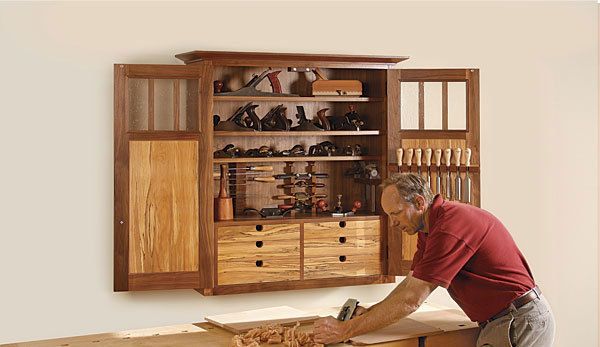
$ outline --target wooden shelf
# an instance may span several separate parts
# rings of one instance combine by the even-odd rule
[[[328,161],[357,161],[361,160],[370,161],[380,160],[381,156],[296,156],[292,157],[250,157],[228,158],[213,158],[213,164],[228,163],[243,163],[280,162],[305,162]]]
[[[335,96],[319,96],[315,97],[309,96],[223,96],[215,95],[213,97],[213,101],[227,101],[231,102],[242,101],[250,101],[259,102],[266,101],[289,102],[354,102],[352,103],[361,102],[380,102],[385,99],[381,97],[357,97]]]
[[[377,220],[381,219],[381,216],[376,214],[359,211],[356,215],[343,217],[334,217],[325,213],[309,214],[299,213],[294,216],[276,217],[261,218],[255,214],[246,216],[236,216],[233,220],[227,221],[215,221],[215,226],[240,225],[265,225],[274,223],[278,224],[282,222],[286,224],[290,223],[311,222],[320,222],[362,220]]]
[[[380,130],[363,130],[359,131],[259,131],[214,131],[214,136],[217,137],[233,136],[246,137],[273,137],[277,136],[292,137],[317,136],[372,136],[381,135]]]

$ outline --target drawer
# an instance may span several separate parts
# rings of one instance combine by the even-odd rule
[[[259,224],[255,225],[224,226],[217,228],[217,239],[219,243],[238,242],[253,242],[260,240],[267,241],[299,239],[300,229],[300,224]]]
[[[346,221],[332,222],[310,223],[304,223],[304,236],[305,240],[317,238],[337,238],[345,236],[346,237],[362,237],[376,235],[380,235],[380,220],[367,220],[365,221]]]
[[[380,235],[374,235],[356,236],[345,236],[321,238],[305,238],[304,243],[304,253],[305,257],[314,257],[347,255],[370,254],[376,253],[379,254],[380,250]]]
[[[378,275],[381,273],[380,268],[380,257],[379,248],[376,252],[367,254],[367,253],[351,255],[342,254],[317,257],[304,257],[304,279],[314,279],[340,277],[348,277]]]
[[[243,257],[236,258],[226,261],[219,261],[218,268],[218,285],[225,285],[283,281],[300,280],[300,257],[299,253],[293,256],[279,257],[255,257],[257,258]]]
[[[299,256],[300,252],[300,246],[299,235],[294,239],[287,240],[283,241],[277,240],[276,241],[266,240],[231,242],[218,243],[218,259],[219,263],[243,258],[251,260],[260,257],[275,257],[275,258],[291,256],[292,257]]]

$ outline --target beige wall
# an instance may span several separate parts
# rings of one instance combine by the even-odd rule
[[[0,3],[0,120],[0,343],[198,321],[206,315],[281,304],[312,306],[341,304],[348,296],[367,302],[382,299],[394,286],[388,285],[207,297],[190,290],[140,293],[112,293],[112,281],[113,63],[155,63],[178,64],[174,54],[195,49],[402,55],[412,56],[403,67],[477,67],[481,69],[481,101],[482,205],[506,223],[530,263],[537,280],[553,306],[558,323],[557,346],[597,346],[598,308],[598,17],[596,2],[536,3],[352,3],[306,4],[284,3],[167,4],[138,2],[130,4],[30,4]],[[432,301],[450,302],[444,290],[437,290]]]

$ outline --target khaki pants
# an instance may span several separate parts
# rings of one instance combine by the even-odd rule
[[[510,313],[495,320],[487,324],[481,331],[477,343],[477,347],[552,347],[554,338],[555,326],[553,314],[547,301],[542,295],[539,299],[536,299],[517,309],[512,309]]]

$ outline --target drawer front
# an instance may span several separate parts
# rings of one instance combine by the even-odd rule
[[[217,228],[217,238],[219,243],[227,243],[232,242],[234,243],[248,241],[271,240],[269,241],[299,239],[300,225],[298,224],[258,224],[256,225],[224,226]]]
[[[304,279],[377,275],[381,273],[380,244],[380,223],[377,219],[373,221],[349,221],[344,224],[339,222],[309,223],[304,224]]]
[[[300,280],[300,224],[279,224],[275,225],[264,225],[259,229],[255,225],[245,226],[218,227],[218,241],[217,246],[218,250],[218,285],[226,285],[250,283],[270,282],[296,280]]]
[[[365,221],[347,221],[333,222],[311,223],[304,223],[304,230],[305,240],[317,238],[336,238],[344,236],[348,237],[351,236],[362,237],[372,235],[380,235],[380,220],[369,220]]]
[[[380,268],[380,264],[379,251],[373,254],[339,255],[334,255],[304,258],[304,279],[313,279],[339,277],[347,277],[362,276],[377,275],[381,273]]]

